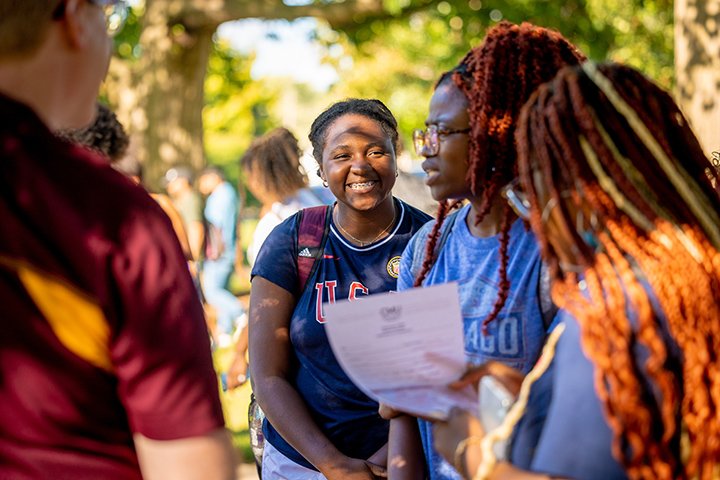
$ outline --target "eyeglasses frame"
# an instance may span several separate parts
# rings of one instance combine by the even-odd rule
[[[106,28],[109,37],[114,37],[122,30],[127,20],[130,6],[127,0],[86,0],[90,3],[102,8],[105,16]],[[60,0],[52,15],[52,19],[55,20],[62,18],[65,12],[65,0]],[[114,27],[111,19],[119,14],[120,19]]]
[[[460,129],[442,129],[435,124],[427,126],[425,129],[415,129],[413,132],[413,145],[418,156],[437,156],[440,150],[440,139],[449,135],[462,134],[469,134],[471,131],[471,127]],[[435,136],[434,143],[431,140]]]

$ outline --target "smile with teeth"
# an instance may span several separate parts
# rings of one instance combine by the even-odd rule
[[[376,181],[368,181],[364,182],[358,182],[350,183],[346,186],[353,190],[361,190],[369,188],[373,186],[378,182]]]

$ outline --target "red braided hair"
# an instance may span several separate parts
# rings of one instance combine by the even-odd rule
[[[518,25],[503,21],[488,31],[482,44],[470,50],[454,70],[442,76],[438,84],[452,80],[467,98],[471,131],[469,142],[467,181],[473,196],[482,198],[475,222],[479,224],[485,217],[498,197],[500,188],[517,176],[514,130],[521,107],[539,85],[552,79],[562,67],[579,64],[585,57],[558,32],[526,23]],[[506,302],[510,287],[507,271],[510,222],[509,209],[505,209],[500,227],[501,260],[498,298],[493,310],[483,322],[483,329],[496,318]],[[435,247],[448,209],[441,204],[436,223],[429,235],[422,267],[415,281],[415,286],[421,286],[436,259]]]
[[[531,224],[553,276],[553,301],[578,319],[583,349],[595,366],[595,387],[614,435],[613,454],[622,463],[631,479],[716,478],[720,456],[720,321],[720,237],[717,230],[720,200],[706,174],[710,164],[672,98],[637,72],[627,67],[613,65],[598,67],[603,77],[577,67],[565,69],[552,83],[542,86],[523,109],[517,133],[520,176],[531,205]],[[541,217],[540,190],[555,199],[554,208],[560,213],[557,228],[570,234],[583,280],[561,263],[548,237],[553,234]],[[598,218],[588,227],[600,245],[588,244],[586,232],[579,232],[573,210],[582,206]],[[642,365],[635,355],[639,345],[649,353]],[[669,354],[679,347],[682,358]],[[655,141],[662,153],[648,147]],[[645,372],[652,385],[643,380],[640,372]],[[660,157],[670,159],[671,169],[664,162]],[[684,176],[680,189],[676,179]]]

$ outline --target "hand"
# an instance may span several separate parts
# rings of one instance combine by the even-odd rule
[[[512,394],[516,397],[519,393],[522,382],[524,378],[523,374],[519,371],[502,363],[495,361],[488,362],[468,369],[459,380],[451,383],[449,387],[456,390],[460,390],[471,384],[477,392],[479,382],[484,376],[489,375],[495,378]]]
[[[228,390],[234,389],[244,384],[247,380],[248,365],[244,354],[236,354],[236,355],[228,371],[227,378],[227,386]]]
[[[452,465],[454,465],[455,459],[455,453],[460,442],[469,437],[482,437],[484,432],[479,420],[468,412],[458,408],[453,408],[450,413],[447,421],[433,423],[433,430],[434,447],[441,456]],[[479,449],[479,445],[469,445],[468,449]]]
[[[388,453],[389,443],[386,443],[381,447],[365,461],[366,464],[375,477],[387,478],[388,474],[386,466],[388,462]]]
[[[346,479],[351,480],[375,480],[376,477],[367,461],[348,457],[344,457],[344,460],[328,467],[320,469],[321,473],[325,476],[327,480],[342,480]]]
[[[368,467],[375,478],[388,478],[388,472],[386,467],[376,464],[366,460],[365,462]]]
[[[378,412],[381,417],[386,420],[390,420],[399,416],[404,414],[403,413],[385,404],[381,403],[379,406]]]

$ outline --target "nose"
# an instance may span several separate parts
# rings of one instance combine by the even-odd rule
[[[368,171],[372,168],[368,160],[365,155],[359,154],[353,156],[351,165],[351,169],[353,173],[358,174]]]
[[[435,157],[438,153],[439,149],[432,148],[435,146],[431,144],[429,137],[428,139],[428,134],[425,134],[422,141],[417,141],[414,146],[417,154],[422,157],[426,158]]]

